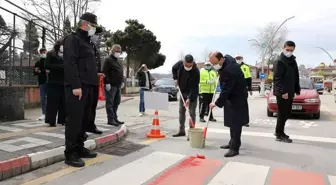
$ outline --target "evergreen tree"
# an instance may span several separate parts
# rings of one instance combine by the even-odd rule
[[[38,50],[40,42],[39,39],[39,37],[36,26],[34,23],[30,22],[27,24],[25,24],[25,39],[23,42],[23,48],[25,53],[28,52],[32,54],[38,54]]]

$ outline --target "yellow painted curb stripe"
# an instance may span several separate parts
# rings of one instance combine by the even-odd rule
[[[106,155],[102,154],[95,158],[86,160],[85,163],[86,163],[85,167],[80,168],[68,167],[66,168],[39,178],[33,180],[22,184],[23,185],[34,185],[43,184],[59,178],[68,174],[75,172],[84,168],[90,166],[94,164],[99,163],[112,158],[112,156],[110,155]]]
[[[139,143],[143,145],[148,145],[155,142],[162,140],[164,138],[159,138],[161,139],[151,139],[145,140],[141,142]]]

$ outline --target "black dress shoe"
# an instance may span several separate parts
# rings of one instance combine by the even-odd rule
[[[230,149],[224,156],[225,157],[233,157],[240,154],[239,153],[239,152],[235,150]]]
[[[115,126],[119,126],[119,124],[113,120],[113,121],[106,123],[109,125]]]
[[[292,143],[292,139],[290,139],[288,135],[287,137],[285,136],[276,136],[276,141],[288,143]]]
[[[209,121],[216,122],[217,120],[213,118],[210,118]]]
[[[83,147],[83,148],[78,151],[77,154],[80,158],[93,158],[97,157],[97,153],[95,152],[90,151],[90,150]]]
[[[69,165],[73,167],[83,167],[85,166],[85,162],[75,153],[68,155],[66,155],[65,160],[65,164]]]
[[[104,132],[102,131],[97,128],[94,129],[86,131],[92,133],[97,134],[101,134]]]
[[[248,127],[251,125],[247,124],[243,126]]]
[[[206,122],[204,118],[200,118],[200,122]]]
[[[122,121],[118,121],[120,120],[116,119],[115,122],[120,125],[123,124],[125,123]]]
[[[219,147],[222,149],[230,149],[230,145],[223,145]]]
[[[180,132],[172,136],[175,137],[181,137],[186,136],[186,133],[182,131],[180,131]]]

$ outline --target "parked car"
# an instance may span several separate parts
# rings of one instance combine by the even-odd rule
[[[292,108],[292,114],[297,114],[312,115],[314,119],[319,119],[320,117],[320,106],[321,102],[320,99],[319,94],[315,88],[313,83],[309,80],[311,79],[300,78],[300,82],[301,90],[300,95],[294,97]],[[273,94],[272,90],[271,89],[271,93],[268,94],[267,99],[267,115],[268,117],[272,117],[277,111],[276,97]]]
[[[160,78],[162,79],[158,79],[155,83],[153,89],[154,92],[168,93],[168,97],[169,101],[177,101],[178,97],[178,88],[176,87],[175,86],[174,80],[170,78]]]

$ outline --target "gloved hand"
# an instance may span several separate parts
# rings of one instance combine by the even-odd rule
[[[106,84],[105,87],[106,90],[109,91],[111,90],[111,85],[110,84]]]
[[[209,79],[207,83],[209,84],[213,84],[216,80],[216,78],[214,78],[210,80]]]
[[[123,83],[125,82],[122,83],[120,88],[123,89],[125,84]]]

